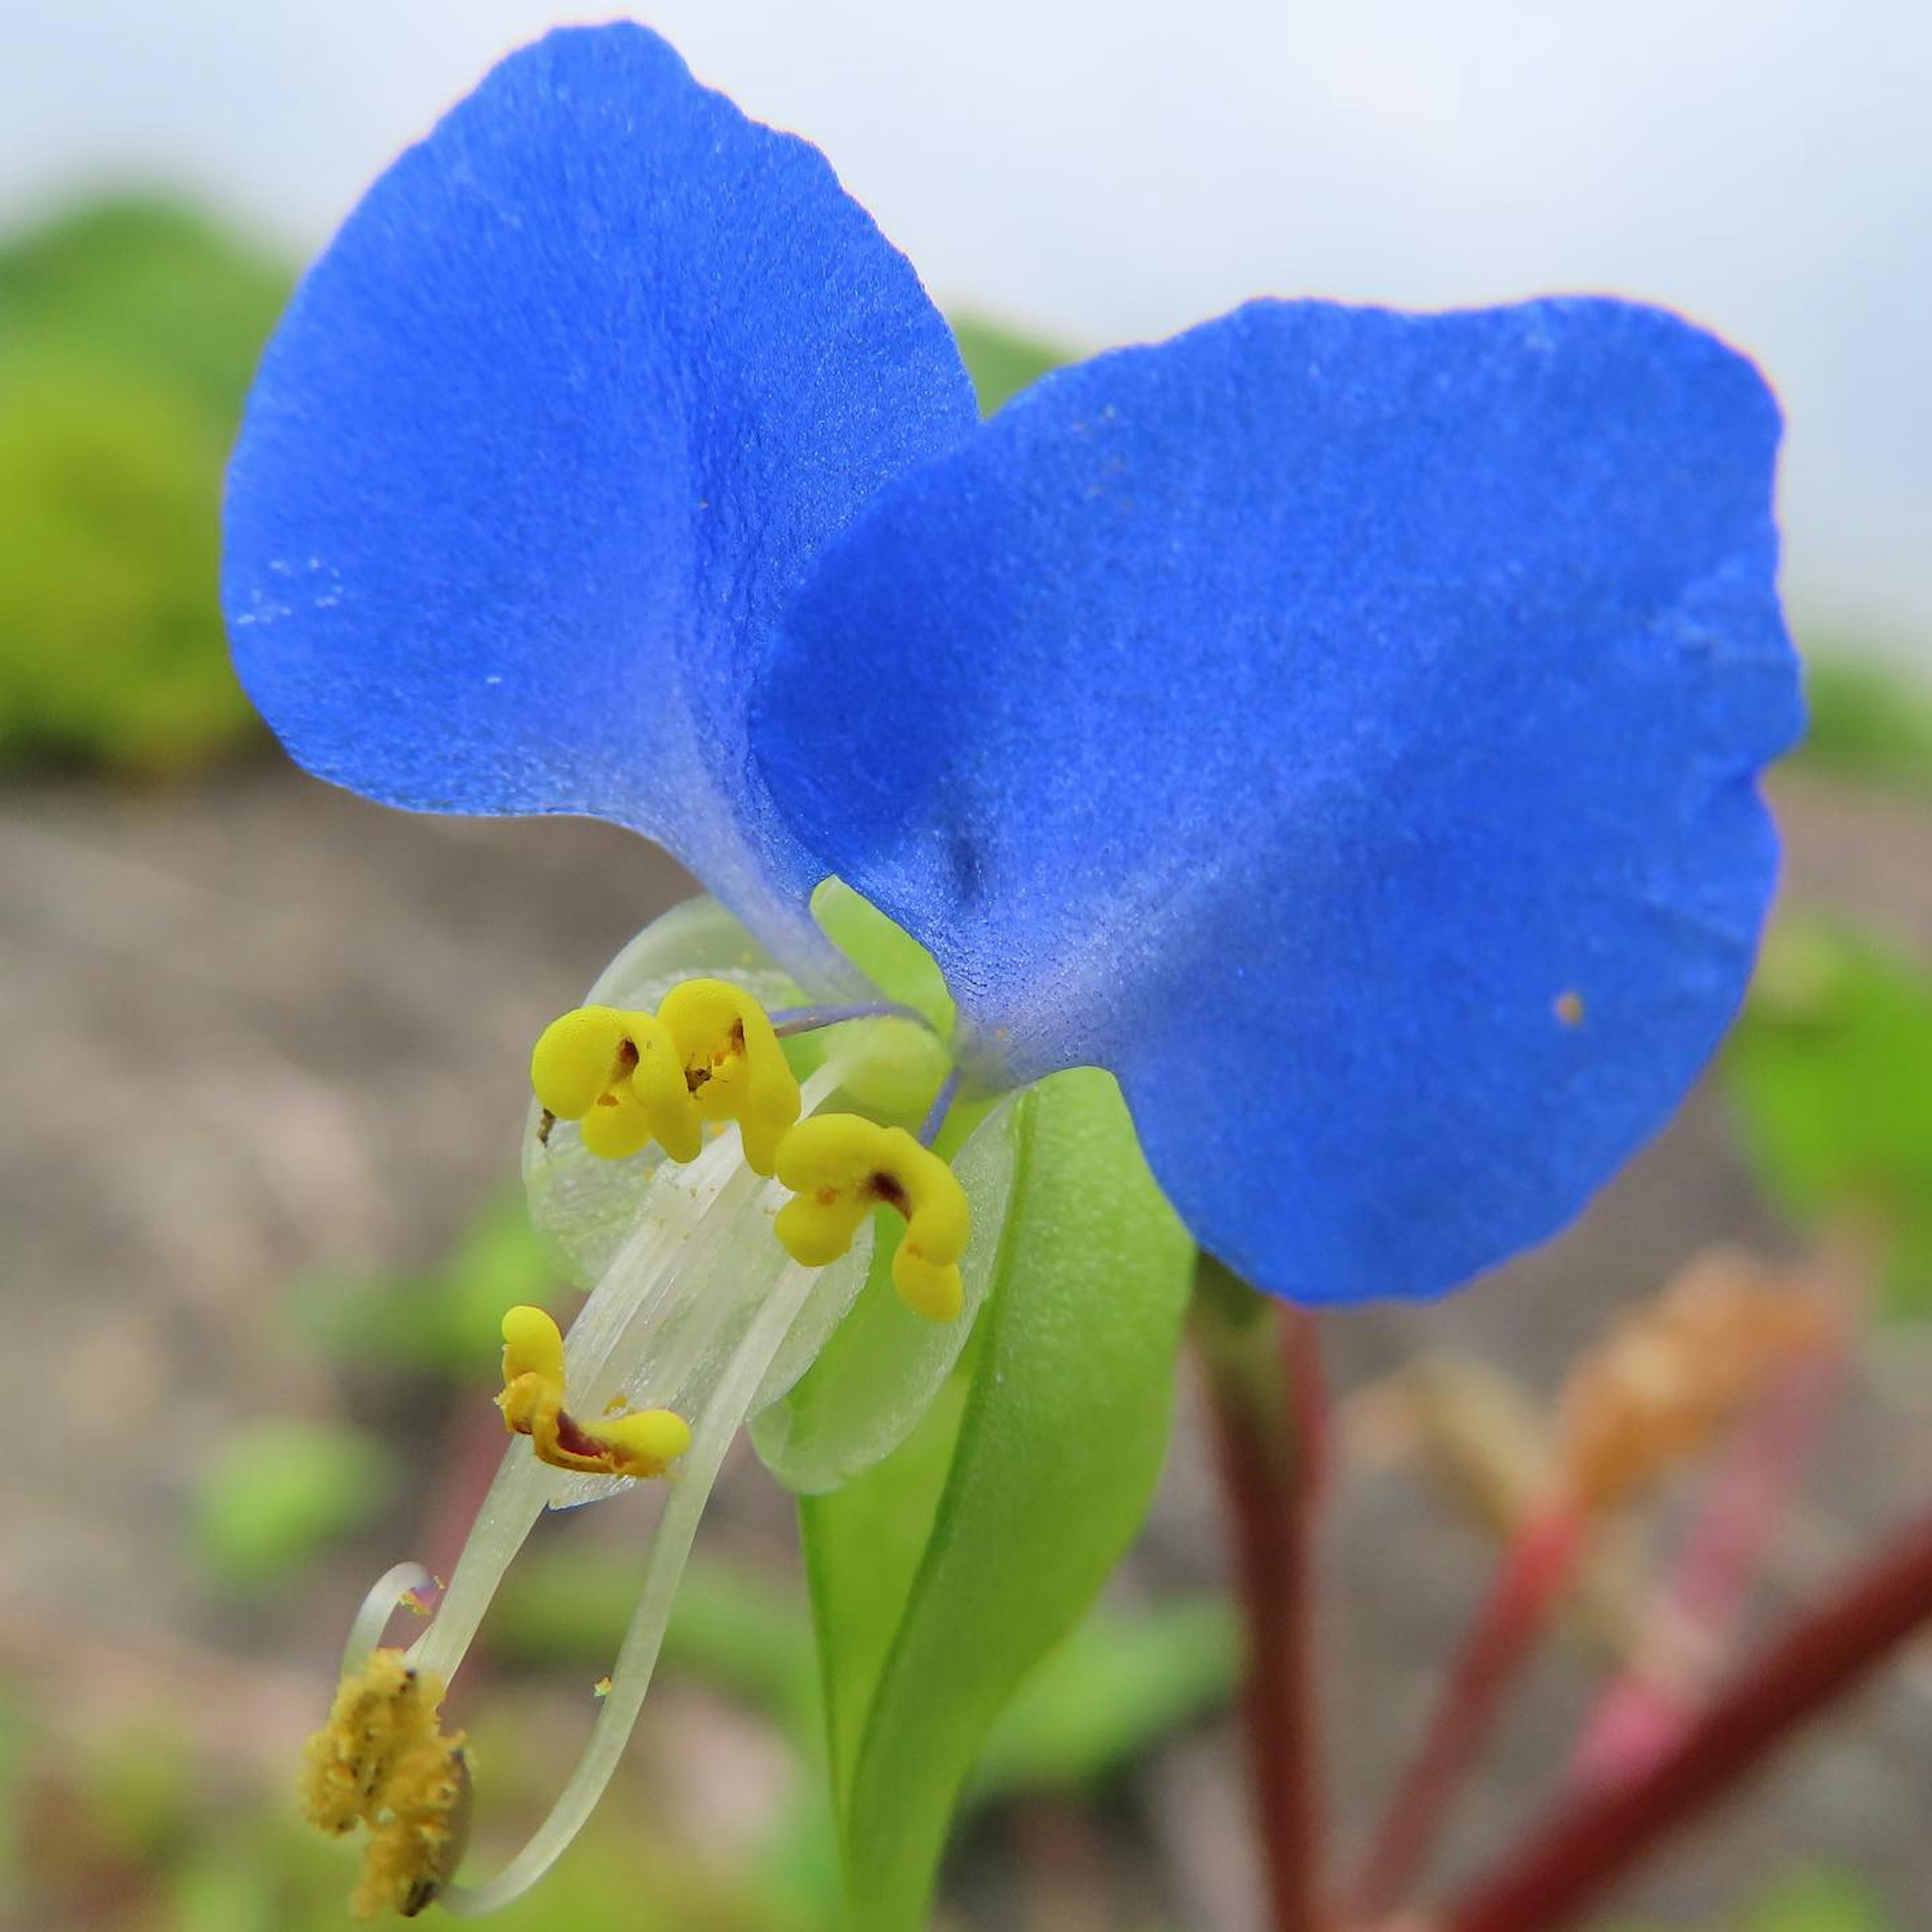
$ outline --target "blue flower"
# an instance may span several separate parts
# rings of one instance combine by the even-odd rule
[[[1556,1231],[1673,1108],[1736,1009],[1774,883],[1776,848],[1756,778],[1799,726],[1795,667],[1774,592],[1775,403],[1749,363],[1672,315],[1611,300],[1568,299],[1433,316],[1276,301],[1051,376],[982,426],[950,334],[912,273],[809,146],[749,122],[644,29],[562,31],[506,62],[377,183],[307,278],[265,358],[230,474],[224,596],[244,682],[296,757],[322,777],[414,809],[598,814],[662,841],[806,984],[839,970],[807,911],[812,887],[836,874],[930,949],[959,1005],[961,1060],[989,1085],[1094,1064],[1118,1076],[1152,1171],[1201,1243],[1259,1286],[1306,1301],[1435,1294]]]

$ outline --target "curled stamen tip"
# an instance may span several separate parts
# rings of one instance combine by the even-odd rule
[[[548,1025],[532,1048],[530,1066],[531,1085],[545,1112],[564,1120],[580,1120],[625,1072],[626,1059],[634,1064],[635,1050],[629,1041],[632,1023],[640,1017],[605,1006],[586,1006],[566,1013]]]
[[[545,1310],[523,1304],[510,1308],[503,1316],[500,1330],[503,1342],[503,1376],[506,1387],[525,1374],[532,1374],[562,1388],[565,1365],[562,1336],[557,1324]]]
[[[947,1163],[901,1127],[884,1126],[856,1115],[820,1114],[806,1120],[785,1136],[778,1150],[778,1178],[796,1192],[777,1214],[773,1232],[796,1261],[807,1267],[824,1266],[847,1251],[862,1220],[878,1207],[888,1207],[905,1218],[905,1230],[892,1265],[894,1288],[910,1307],[935,1322],[953,1320],[964,1304],[963,1283],[958,1264],[969,1238],[970,1214],[964,1191]]]
[[[360,1826],[365,1830],[362,1877],[350,1901],[356,1917],[369,1921],[388,1912],[412,1917],[434,1900],[448,1886],[466,1846],[472,1807],[471,1781],[461,1733],[446,1736],[440,1726],[442,1680],[410,1666],[402,1651],[384,1648],[342,1678],[326,1724],[308,1741],[301,1782],[302,1808],[307,1822],[338,1838]]]
[[[508,1311],[502,1320],[504,1386],[496,1399],[509,1432],[527,1435],[540,1461],[577,1472],[645,1478],[658,1476],[690,1447],[691,1432],[683,1418],[666,1409],[627,1411],[616,1397],[602,1418],[593,1422],[578,1422],[564,1408],[566,1362],[562,1336],[554,1318],[541,1308],[520,1304]]]
[[[634,1411],[590,1426],[586,1432],[611,1453],[614,1473],[655,1476],[690,1448],[691,1430],[682,1418],[667,1409]]]

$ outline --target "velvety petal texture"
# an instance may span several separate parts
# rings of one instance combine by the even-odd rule
[[[1436,1293],[1557,1229],[1675,1106],[1739,1001],[1774,878],[1775,844],[1754,778],[1799,726],[1796,670],[1774,594],[1775,403],[1747,362],[1668,314],[1580,299],[1431,317],[1308,304],[1258,303],[1159,347],[1122,351],[1045,380],[968,442],[890,486],[815,570],[762,690],[754,742],[782,811],[830,867],[930,946],[946,973],[980,1060],[1011,1079],[1093,1062],[1120,1076],[1154,1172],[1200,1240],[1258,1285],[1307,1301]]]
[[[815,552],[881,481],[970,431],[976,411],[952,338],[913,274],[811,146],[749,121],[645,29],[619,25],[559,32],[508,59],[380,178],[309,274],[266,353],[230,474],[224,596],[241,676],[258,706],[300,761],[324,777],[401,806],[474,812],[578,812],[614,818],[660,839],[773,945],[811,933],[799,908],[820,873],[771,812],[746,758],[746,696],[777,610]]]

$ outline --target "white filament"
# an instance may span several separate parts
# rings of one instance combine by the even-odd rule
[[[435,1580],[427,1569],[411,1560],[392,1565],[372,1586],[352,1623],[344,1649],[342,1675],[345,1678],[362,1671],[378,1646],[389,1622],[409,1592],[433,1588]]]
[[[647,1207],[571,1329],[566,1349],[569,1385],[588,1412],[596,1414],[659,1325],[670,1328],[676,1359],[653,1366],[650,1380],[668,1406],[730,1310],[728,1298],[700,1292],[722,1252],[742,1232],[742,1218],[760,1184],[743,1164],[736,1128],[718,1136],[686,1168],[658,1169]],[[568,1499],[584,1500],[629,1486],[625,1478],[579,1478],[539,1462],[521,1438],[512,1439],[432,1624],[410,1650],[410,1661],[449,1681],[468,1650],[502,1578],[546,1507]],[[829,1065],[813,1075],[802,1094],[806,1112],[822,1103],[838,1084],[838,1072]],[[656,1372],[661,1365],[679,1370],[674,1380]]]
[[[543,1876],[582,1828],[613,1775],[644,1702],[698,1523],[724,1457],[794,1319],[811,1294],[815,1271],[792,1263],[786,1267],[744,1336],[694,1427],[693,1442],[652,1541],[644,1582],[588,1745],[543,1826],[495,1878],[478,1887],[452,1886],[438,1900],[445,1909],[459,1916],[479,1916],[507,1906]]]

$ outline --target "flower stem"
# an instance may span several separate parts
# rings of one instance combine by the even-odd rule
[[[1802,1361],[1786,1374],[1749,1417],[1712,1475],[1635,1660],[1600,1698],[1586,1723],[1570,1771],[1578,1787],[1624,1782],[1642,1774],[1694,1724],[1701,1698],[1730,1648],[1750,1593],[1846,1377],[1844,1336],[1822,1357]]]
[[[1457,1788],[1493,1729],[1507,1692],[1534,1650],[1572,1575],[1586,1538],[1587,1521],[1565,1496],[1559,1496],[1528,1519],[1507,1548],[1485,1602],[1432,1710],[1424,1738],[1378,1826],[1348,1897],[1350,1921],[1371,1923],[1407,1899],[1439,1836]]]
[[[1774,1748],[1828,1703],[1846,1693],[1932,1617],[1932,1511],[1898,1534],[1836,1597],[1736,1676],[1664,1756],[1642,1778],[1587,1793],[1565,1808],[1524,1847],[1475,1884],[1434,1921],[1437,1932],[1554,1932],[1593,1907],[1630,1867],[1759,1768]]]
[[[1316,1651],[1314,1536],[1325,1474],[1325,1396],[1314,1318],[1304,1310],[1273,1306],[1204,1256],[1194,1306],[1194,1338],[1204,1369],[1247,1643],[1248,1672],[1243,1702],[1251,1781],[1262,1846],[1272,1932],[1317,1932],[1324,1922],[1322,1854],[1324,1832]]]

